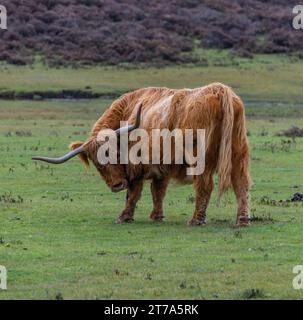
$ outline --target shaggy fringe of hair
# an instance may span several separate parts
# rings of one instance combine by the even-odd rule
[[[78,156],[80,159],[84,164],[86,169],[90,168],[89,167],[89,161],[86,153],[82,153],[78,154]],[[77,142],[73,142],[69,145],[69,149],[72,150],[73,150],[83,145],[84,143],[80,141],[75,141]]]

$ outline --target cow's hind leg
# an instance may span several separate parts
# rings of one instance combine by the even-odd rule
[[[150,215],[150,219],[154,220],[155,221],[162,221],[164,217],[163,210],[163,202],[166,192],[169,181],[168,177],[163,179],[153,179],[151,185],[151,190],[153,201],[153,209]]]
[[[237,212],[237,217],[236,221],[237,225],[244,226],[249,224],[250,219],[249,214],[249,191],[251,182],[249,172],[249,148],[247,138],[245,123],[244,108],[242,103],[238,101],[234,101],[235,113],[235,119],[233,132],[232,151],[232,169],[231,176],[232,184],[237,200],[238,205]]]
[[[125,208],[119,216],[117,220],[117,223],[131,222],[134,220],[134,213],[137,201],[140,199],[144,181],[141,179],[142,180],[138,180],[131,182],[129,186],[127,191]]]
[[[233,187],[237,200],[238,207],[237,210],[237,215],[236,224],[240,226],[244,226],[249,224],[250,219],[249,210],[249,196],[250,178],[248,170],[248,158],[247,160],[248,155],[240,156],[242,155],[238,155],[233,158],[232,182]]]
[[[195,211],[192,218],[188,223],[188,225],[194,226],[198,225],[202,225],[206,223],[206,212],[214,185],[213,180],[212,173],[211,171],[207,172],[207,171],[200,176],[195,176],[194,179],[194,185],[196,194]]]

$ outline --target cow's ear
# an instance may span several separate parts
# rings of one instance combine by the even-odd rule
[[[89,162],[86,152],[81,152],[83,153],[78,154],[78,156],[80,159],[84,164],[86,168],[89,168]],[[72,142],[69,147],[71,151],[72,150],[73,150],[83,145],[84,143],[80,141],[75,141],[77,142]]]

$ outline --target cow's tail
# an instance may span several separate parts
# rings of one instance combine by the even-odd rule
[[[220,84],[219,97],[220,95],[223,114],[221,133],[221,140],[219,150],[219,154],[217,166],[218,178],[218,194],[219,198],[231,185],[232,159],[232,139],[234,123],[234,113],[233,98],[236,96],[230,87]]]

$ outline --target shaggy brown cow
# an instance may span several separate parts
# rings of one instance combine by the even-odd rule
[[[195,210],[189,225],[201,225],[205,223],[207,206],[214,186],[213,176],[216,171],[219,178],[218,182],[219,196],[225,191],[232,186],[237,199],[238,206],[236,224],[246,226],[249,222],[249,189],[250,185],[249,164],[249,149],[246,132],[244,106],[241,100],[229,87],[219,83],[214,83],[201,88],[176,90],[167,88],[144,88],[125,94],[112,103],[111,107],[104,113],[94,126],[90,136],[85,143],[75,142],[71,144],[72,151],[60,158],[35,157],[34,160],[40,160],[52,163],[62,163],[77,155],[88,166],[91,160],[108,186],[115,192],[127,189],[126,207],[117,219],[119,223],[132,221],[136,204],[140,197],[143,186],[145,180],[151,180],[151,190],[153,201],[153,209],[150,215],[151,220],[163,220],[163,201],[170,178],[185,183],[188,179],[186,172],[187,164],[173,164],[167,165],[162,163],[158,165],[148,164],[113,164],[101,165],[97,159],[97,152],[100,146],[97,136],[100,130],[108,128],[114,129],[119,134],[121,130],[131,131],[139,125],[148,131],[155,128],[182,129],[205,129],[205,169],[202,175],[193,175],[192,179],[196,193]],[[134,122],[137,116],[136,124],[125,128],[119,128],[121,121]]]

